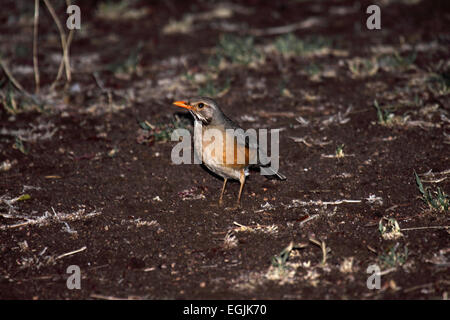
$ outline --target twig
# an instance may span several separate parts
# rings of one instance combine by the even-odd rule
[[[325,242],[321,240],[320,242],[317,240],[313,238],[309,238],[310,241],[321,248],[322,250],[322,256],[323,254],[322,261],[322,265],[325,265],[327,260],[327,249]]]
[[[447,177],[444,177],[439,179],[433,180],[422,180],[422,182],[429,183],[438,183],[443,181],[446,180]]]
[[[69,256],[86,250],[87,248],[88,247],[84,246],[83,247],[77,250],[76,250],[62,254],[55,258],[55,260],[58,260],[67,256]]]
[[[268,29],[252,29],[248,32],[254,36],[277,35],[281,34],[290,33],[299,29],[308,28],[322,24],[322,22],[319,18],[315,17],[311,17],[307,19],[307,20],[296,23],[283,26],[267,28]]]
[[[408,293],[414,291],[418,289],[422,289],[425,288],[430,287],[435,283],[426,283],[428,284],[424,284],[411,287],[404,290],[403,292]]]
[[[51,86],[51,90],[53,90],[57,83],[60,79],[62,75],[62,72],[64,68],[65,61],[66,60],[62,59],[59,66],[57,76]],[[73,31],[75,30],[70,30],[66,46],[66,49],[67,53],[70,49],[70,47],[73,37]]]
[[[397,268],[389,268],[391,269],[387,269],[377,274],[379,276],[383,276],[388,274],[392,272],[397,270]]]
[[[322,202],[323,205],[335,205],[345,203],[360,203],[363,201],[359,200],[347,200],[343,199],[345,200],[340,200],[328,202]]]
[[[9,229],[16,228],[27,225],[31,224],[35,224],[36,222],[34,220],[31,220],[21,223],[10,225],[4,225],[0,226],[0,229]]]
[[[57,26],[60,35],[62,48],[63,50],[63,59],[65,67],[67,81],[70,82],[71,80],[71,73],[69,59],[68,49],[66,36],[64,32],[64,30],[58,17],[56,14],[54,9],[49,0],[43,0],[46,5],[49,11]],[[57,81],[56,79],[54,83]],[[53,88],[53,83],[52,86]]]
[[[321,154],[321,157],[326,158],[340,158],[344,156],[341,156],[333,154],[329,155],[323,154]],[[345,154],[344,157],[353,157],[356,155],[354,154]]]
[[[14,77],[7,66],[5,62],[0,58],[0,65],[9,79],[13,85],[23,93],[30,95],[21,85]]]
[[[40,89],[40,78],[38,64],[38,49],[37,45],[38,37],[39,12],[39,0],[35,0],[35,7],[34,20],[33,41],[33,62],[35,81],[35,93],[38,94]]]
[[[92,74],[95,81],[98,86],[101,90],[101,91],[105,92],[109,91],[104,87],[104,85],[103,81],[99,78],[98,73],[99,72],[93,72]]]
[[[363,201],[361,200],[349,200],[345,199],[333,201],[325,201],[319,200],[315,201],[311,200],[307,202],[305,201],[301,201],[297,199],[293,199],[291,207],[295,207],[298,205],[308,206],[317,205],[321,206],[330,205],[337,205],[345,203],[360,203]]]
[[[112,296],[108,296],[99,294],[91,294],[90,297],[94,299],[109,300],[128,300],[125,298],[121,298]]]
[[[315,214],[302,221],[300,223],[301,226],[310,221],[318,217],[319,215],[320,214]]]
[[[446,229],[450,228],[450,226],[431,226],[427,227],[420,227],[406,228],[402,228],[401,231],[419,230],[432,229]]]
[[[147,297],[133,296],[128,296],[127,298],[123,298],[112,296],[108,296],[94,293],[89,296],[94,299],[109,300],[141,300],[146,298]]]

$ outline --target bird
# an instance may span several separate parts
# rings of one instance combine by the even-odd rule
[[[217,102],[208,97],[194,97],[184,101],[176,101],[172,104],[182,108],[188,109],[194,118],[194,151],[203,164],[211,171],[224,179],[222,189],[219,200],[219,205],[223,205],[223,197],[228,180],[232,179],[240,181],[240,187],[236,205],[239,208],[243,188],[251,167],[259,167],[266,171],[265,175],[270,175],[274,176],[280,180],[286,180],[286,176],[273,170],[267,163],[262,164],[258,155],[261,148],[255,140],[250,139],[246,139],[242,128],[224,114]],[[211,129],[216,129],[211,132],[221,133],[222,137],[222,144],[217,146],[218,141],[212,139],[208,140],[206,136]],[[234,145],[234,148],[229,147]]]

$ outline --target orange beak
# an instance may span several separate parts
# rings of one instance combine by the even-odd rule
[[[177,101],[173,103],[174,105],[184,108],[191,110],[193,110],[193,107],[188,104],[184,101]]]

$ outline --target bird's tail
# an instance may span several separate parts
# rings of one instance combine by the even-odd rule
[[[278,172],[274,170],[270,167],[261,167],[261,169],[264,173],[264,175],[272,176],[276,176],[279,180],[286,180],[286,176],[285,176],[279,172]]]

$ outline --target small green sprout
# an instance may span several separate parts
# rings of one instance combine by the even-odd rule
[[[383,265],[390,267],[396,267],[401,266],[405,264],[408,257],[408,249],[406,245],[403,250],[399,250],[401,244],[397,243],[396,244],[392,246],[384,253],[379,256],[379,259]]]
[[[28,153],[28,151],[25,146],[22,140],[18,137],[16,137],[15,140],[15,142],[13,146],[14,148],[19,150],[19,151],[25,155],[29,154]]]
[[[345,145],[343,144],[341,144],[336,147],[336,158],[343,158],[345,155],[343,150]]]
[[[431,192],[429,188],[424,188],[424,187],[419,177],[414,170],[415,179],[418,186],[419,190],[422,195],[422,199],[429,207],[432,210],[441,212],[448,211],[450,206],[450,200],[449,196],[442,191],[438,186],[437,192]]]
[[[378,123],[382,125],[386,125],[386,126],[391,124],[394,117],[394,114],[390,111],[386,109],[382,109],[379,105],[377,101],[378,100],[374,100],[374,106],[376,110],[377,114]]]

